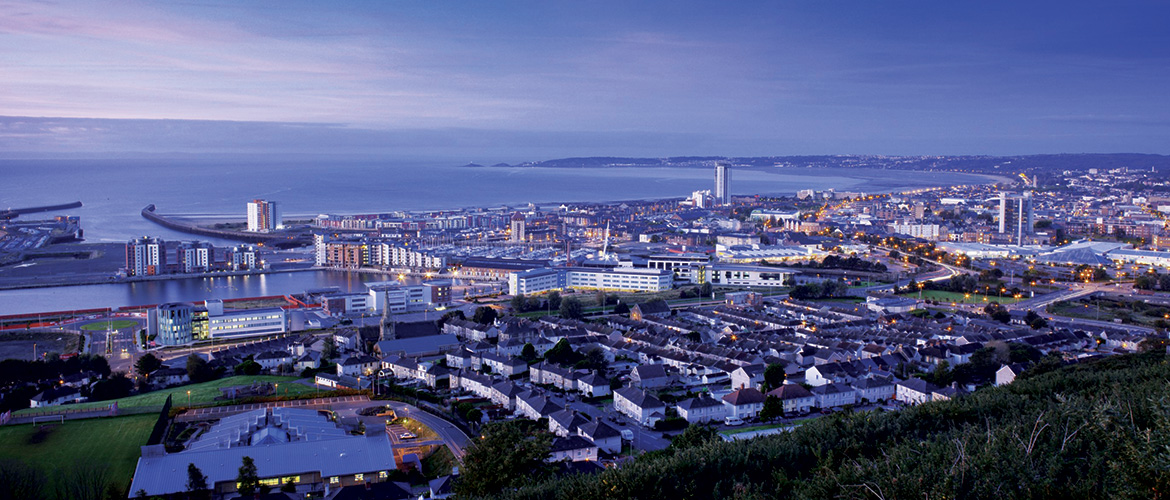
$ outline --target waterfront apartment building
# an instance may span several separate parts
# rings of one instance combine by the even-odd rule
[[[371,246],[366,240],[328,240],[322,235],[314,235],[314,241],[315,265],[347,269],[355,269],[370,265],[371,261]]]
[[[147,237],[130,240],[126,245],[126,261],[125,272],[127,276],[149,276],[163,274],[167,261],[165,243],[162,239]]]
[[[177,271],[181,273],[201,273],[211,270],[214,259],[214,250],[211,244],[207,242],[198,241],[196,242],[181,242],[176,250],[176,255]]]
[[[371,250],[371,262],[376,265],[380,265],[385,268],[433,269],[440,270],[445,269],[446,261],[445,257],[387,242],[375,243]]]
[[[247,231],[254,232],[267,232],[284,228],[281,211],[278,203],[273,201],[268,201],[261,199],[256,199],[247,203]]]
[[[716,204],[721,205],[729,205],[731,200],[730,197],[730,168],[728,164],[723,162],[716,163],[715,174],[715,183],[714,196]]]
[[[256,252],[255,248],[250,245],[240,245],[230,249],[226,252],[224,265],[226,269],[234,271],[258,269],[257,264]]]

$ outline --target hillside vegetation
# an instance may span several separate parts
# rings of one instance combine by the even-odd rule
[[[680,499],[731,498],[756,499],[840,498],[849,499],[1003,499],[1166,498],[1170,487],[1170,367],[1163,353],[1143,353],[1085,362],[950,401],[930,403],[896,412],[839,414],[808,423],[793,433],[734,443],[714,441],[687,448],[678,447],[646,455],[630,464],[595,475],[548,480],[499,493],[498,498],[521,499]]]

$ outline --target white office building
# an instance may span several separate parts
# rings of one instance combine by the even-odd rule
[[[590,268],[544,268],[509,274],[509,292],[514,295],[520,293],[529,294],[569,288],[578,289],[657,292],[671,289],[673,285],[673,272],[668,270],[625,267],[612,268],[614,269]]]

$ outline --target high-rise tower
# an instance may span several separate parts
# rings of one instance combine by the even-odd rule
[[[526,241],[526,236],[525,232],[526,226],[525,218],[521,213],[517,212],[511,217],[510,224],[511,233],[510,237],[510,241],[515,242],[522,242]]]
[[[253,232],[267,232],[283,228],[283,223],[281,211],[277,202],[257,199],[247,203],[247,230]]]
[[[730,169],[728,164],[720,162],[716,164],[715,175],[715,184],[714,197],[717,204],[722,205],[730,205]]]

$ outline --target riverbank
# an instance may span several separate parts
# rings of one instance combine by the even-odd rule
[[[64,282],[33,282],[17,284],[0,284],[0,290],[12,290],[59,287],[113,284],[129,284],[164,281],[213,278],[230,277],[258,276],[272,274],[325,270],[314,266],[302,268],[276,269],[241,271],[232,271],[186,274],[174,274],[150,276],[130,277],[124,278],[110,275],[107,279],[94,278],[88,279],[80,279]]]

